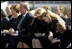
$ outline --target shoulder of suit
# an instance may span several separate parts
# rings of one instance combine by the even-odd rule
[[[28,11],[27,16],[32,16],[31,13],[30,14]]]
[[[30,13],[28,12],[26,16],[34,18],[34,16]]]
[[[23,15],[21,14],[17,17],[19,18]]]
[[[21,13],[18,17],[22,16],[22,15]]]

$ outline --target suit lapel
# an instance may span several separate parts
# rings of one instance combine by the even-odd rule
[[[25,27],[27,25],[25,25],[27,22],[28,14],[28,12],[22,22],[21,27]]]

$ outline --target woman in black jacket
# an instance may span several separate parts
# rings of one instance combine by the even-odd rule
[[[65,22],[57,15],[51,12],[51,11],[47,11],[45,12],[45,11],[41,14],[41,17],[39,15],[38,18],[39,20],[44,20],[46,23],[44,27],[43,26],[39,25],[39,27],[37,27],[37,29],[35,31],[38,29],[38,31],[39,33],[46,33],[47,36],[45,36],[45,38],[41,36],[42,34],[41,35],[37,34],[36,35],[34,34],[35,38],[37,36],[38,38],[37,38],[37,41],[35,39],[33,39],[33,43],[35,41],[36,43],[35,44],[37,44],[38,47],[36,47],[36,48],[42,48],[43,47],[43,48],[51,48],[51,45],[53,47],[55,46],[55,47],[57,46],[59,49],[58,44],[55,45],[55,44],[52,43],[57,43],[57,42],[60,42],[61,41],[56,39],[57,36],[56,37],[54,37],[55,35],[54,34],[58,35],[56,34],[56,31],[57,31],[61,33],[65,30],[65,27],[67,27],[65,26]],[[41,21],[41,24],[43,25],[44,23],[42,23],[42,21]],[[38,43],[40,43],[41,42],[41,44],[38,45]],[[42,9],[39,9],[38,11]],[[63,22],[63,25],[62,25],[62,22]],[[40,30],[39,30],[39,27],[40,27]],[[59,28],[61,28],[61,30]],[[40,37],[42,37],[41,39]],[[46,41],[45,43],[44,41]],[[39,47],[40,45],[41,47]],[[40,12],[39,12],[40,15]],[[45,31],[44,28],[45,28]],[[43,11],[43,10],[41,12]],[[46,25],[46,24],[48,24]],[[62,26],[60,27],[60,26]],[[46,29],[46,28],[48,28]],[[36,32],[36,33],[38,33]],[[40,39],[38,40],[38,39]],[[37,13],[38,14],[38,13]],[[43,19],[42,19],[43,18]],[[39,21],[38,21],[39,22]],[[39,23],[38,23],[39,24]],[[34,32],[35,33],[35,32]],[[54,32],[55,32],[55,33]],[[39,40],[40,40],[40,41]],[[42,45],[42,46],[41,45]],[[35,48],[35,47],[34,48]]]
[[[35,16],[38,16],[34,19],[34,23],[32,24],[31,30],[32,30],[32,36],[33,36],[32,45],[33,45],[33,48],[42,48],[43,47],[43,48],[47,48],[49,43],[50,43],[48,42],[49,40],[48,40],[47,36],[48,36],[49,33],[48,32],[51,30],[51,24],[49,23],[49,24],[44,22],[42,18],[42,15],[45,12],[45,9],[42,8],[37,8],[35,12]],[[41,47],[40,45],[42,45]],[[40,39],[40,42],[39,42]],[[41,44],[40,43],[41,42]],[[35,43],[35,44],[34,44]],[[37,45],[36,44],[37,44]],[[36,46],[35,45],[36,45]]]
[[[11,6],[11,8],[12,16],[8,17],[11,19],[7,22],[6,27],[7,29],[3,31],[3,34],[1,36],[1,47],[4,48],[5,48],[6,44],[8,43],[11,32],[10,34],[10,31],[13,30],[9,28],[15,28],[16,22],[16,20],[19,14],[19,6],[15,4]]]
[[[59,16],[54,13],[50,12],[52,11],[47,10],[45,16],[46,14],[46,18],[44,15],[43,19],[45,22],[50,23],[51,23],[51,27],[52,25],[51,30],[51,31],[53,35],[51,37],[50,35],[50,39],[48,35],[48,39],[52,42],[51,43],[49,47],[50,48],[61,48],[59,47],[60,41],[66,29],[66,27],[65,23]]]

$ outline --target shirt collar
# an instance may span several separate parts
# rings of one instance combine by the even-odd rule
[[[28,12],[26,12],[23,16],[25,17]]]

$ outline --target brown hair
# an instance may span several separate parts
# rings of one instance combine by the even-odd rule
[[[13,4],[10,8],[10,9],[14,9],[18,14],[20,10],[20,9],[19,5],[15,4]]]
[[[64,7],[63,7],[60,5],[59,5],[55,8],[59,8],[62,12],[64,11]]]
[[[24,9],[25,7],[29,12],[30,8],[29,3],[27,2],[23,2],[20,4],[24,5]]]
[[[48,10],[52,10],[50,6],[44,6],[43,8],[47,9]]]

